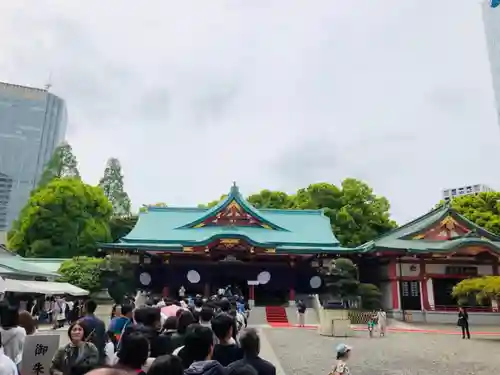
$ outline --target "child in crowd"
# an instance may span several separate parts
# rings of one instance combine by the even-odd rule
[[[369,336],[371,339],[373,336],[373,332],[375,327],[376,321],[376,317],[375,315],[371,315],[369,319],[367,324],[368,328]]]

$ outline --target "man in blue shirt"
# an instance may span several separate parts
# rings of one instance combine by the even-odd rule
[[[108,332],[110,332],[112,337],[115,344],[119,342],[121,336],[125,329],[132,321],[133,309],[131,305],[123,305],[121,308],[121,315],[115,317],[111,320],[108,328]]]
[[[93,300],[88,300],[85,304],[85,316],[78,321],[85,328],[85,332],[89,332],[89,333],[85,340],[94,344],[97,348],[99,352],[99,360],[101,364],[105,362],[105,349],[106,339],[105,340],[106,332],[105,323],[94,314],[97,308],[97,303]]]

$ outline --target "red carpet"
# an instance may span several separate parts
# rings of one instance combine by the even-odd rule
[[[433,333],[447,335],[462,335],[461,331],[449,329],[431,329],[409,328],[394,328],[388,327],[388,332],[401,333],[419,333],[426,334]],[[471,331],[471,336],[479,335],[480,336],[500,336],[500,332],[496,331]],[[299,328],[295,325],[275,324],[271,324],[270,323],[271,327],[280,328]],[[367,328],[361,327],[357,327],[353,326],[352,329],[355,331],[367,331]],[[318,329],[318,325],[307,325],[303,328],[308,329]]]
[[[266,306],[266,317],[268,324],[272,327],[289,327],[290,325],[287,317],[285,308],[278,306]]]
[[[461,331],[457,330],[447,329],[431,329],[409,328],[394,328],[388,327],[388,331],[391,332],[415,333],[435,333],[449,335],[462,335]],[[477,335],[496,336],[500,336],[500,332],[490,331],[471,331],[471,336]],[[354,326],[353,330],[358,331],[367,331],[367,328],[355,327]]]

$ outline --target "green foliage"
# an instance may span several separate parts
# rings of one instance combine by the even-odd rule
[[[328,291],[334,296],[341,298],[346,298],[358,296],[358,290],[359,284],[356,267],[351,260],[344,258],[333,259],[329,264],[323,266],[323,277]]]
[[[115,242],[121,238],[126,236],[134,227],[137,222],[138,217],[135,215],[129,215],[131,216],[117,217],[112,217],[109,223],[109,227],[112,241]]]
[[[39,182],[38,188],[44,187],[56,178],[81,178],[78,169],[78,164],[75,155],[73,154],[71,146],[67,143],[64,143],[57,147],[48,163],[46,165]]]
[[[124,190],[124,183],[121,165],[118,159],[114,158],[110,158],[107,163],[103,176],[99,182],[99,186],[103,189],[104,194],[112,205],[114,216],[126,216],[130,214],[131,202],[129,196]]]
[[[158,203],[146,205],[143,204],[141,208],[140,207],[139,212],[147,212],[148,207],[167,207],[167,204],[162,202],[158,202]]]
[[[299,189],[295,195],[289,195],[283,192],[264,190],[248,197],[248,201],[257,208],[296,209],[324,209],[325,213],[330,219],[334,233],[342,245],[346,247],[355,247],[374,239],[396,227],[396,223],[390,219],[389,211],[390,207],[388,200],[384,197],[376,196],[371,188],[365,183],[356,179],[348,178],[343,181],[340,187],[327,183],[318,183],[310,185],[306,188]],[[227,196],[223,195],[220,199],[198,207],[207,208],[212,207]]]
[[[396,223],[390,219],[389,209],[390,205],[387,198],[376,196],[371,188],[365,183],[356,179],[348,178],[343,181],[340,188],[334,185],[326,183],[319,183],[311,185],[305,189],[300,189],[294,198],[294,208],[305,209],[324,209],[326,215],[330,218],[333,230],[337,238],[344,247],[355,247],[374,239],[396,227]]]
[[[227,194],[225,194],[221,196],[220,199],[212,201],[206,204],[200,204],[199,203],[198,208],[211,208],[215,206],[227,197]]]
[[[451,200],[451,207],[459,213],[479,226],[495,234],[500,235],[500,192],[484,192],[473,195],[460,196]],[[438,206],[445,204],[444,202],[440,202]]]
[[[57,272],[61,275],[58,281],[67,282],[92,292],[96,292],[102,289],[101,282],[101,268],[104,263],[104,258],[82,257],[75,257],[75,258],[64,261]]]
[[[467,302],[471,297],[475,297],[478,303],[483,304],[489,304],[491,299],[500,299],[500,276],[483,276],[485,277],[472,278],[463,280],[454,287],[452,291],[452,296],[458,299],[461,304]]]
[[[79,179],[55,179],[47,185],[33,193],[20,215],[16,228],[8,236],[8,248],[23,256],[36,257],[71,257],[83,255],[91,255],[96,252],[96,242],[107,242],[111,240],[108,223],[111,216],[111,206],[100,188],[91,186],[84,183]]]
[[[293,207],[293,198],[287,194],[283,192],[278,191],[262,190],[260,193],[251,195],[247,198],[250,204],[251,204],[256,208],[267,208],[282,209],[289,208]]]
[[[362,304],[362,308],[366,310],[375,310],[381,308],[381,300],[382,294],[377,286],[372,284],[366,283],[360,283],[358,289],[358,294],[361,298]]]
[[[102,287],[107,288],[110,297],[117,303],[121,304],[126,294],[134,294],[135,290],[135,283],[134,266],[126,256],[120,256],[116,255],[112,256],[107,255],[106,258],[104,267],[101,268],[101,283]]]
[[[133,266],[126,257],[116,256],[107,256],[106,258],[84,257],[76,257],[62,263],[61,267],[58,271],[61,276],[57,281],[68,282],[82,288],[88,290],[92,293],[107,288],[110,295],[117,303],[121,303],[126,293],[132,293],[134,290],[134,281]]]
[[[326,287],[328,291],[332,296],[343,299],[351,299],[361,297],[362,309],[372,310],[380,308],[381,304],[381,292],[374,284],[362,283],[358,281],[359,278],[357,266],[349,259],[343,258],[338,258],[331,261],[327,264],[323,266],[322,272]]]

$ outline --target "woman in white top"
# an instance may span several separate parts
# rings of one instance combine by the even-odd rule
[[[18,368],[10,358],[4,354],[4,350],[0,346],[0,374],[5,375],[18,375]],[[1,337],[0,340],[1,342]]]
[[[381,308],[377,313],[378,328],[379,330],[380,336],[385,336],[386,331],[387,327],[387,317],[385,311],[384,312]]]
[[[2,346],[6,355],[19,367],[22,357],[26,335],[25,329],[19,326],[19,313],[16,307],[9,306],[4,309],[1,318],[1,327],[0,329]]]

